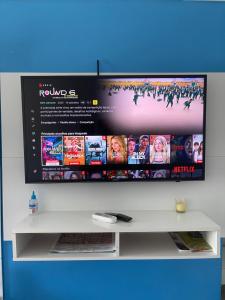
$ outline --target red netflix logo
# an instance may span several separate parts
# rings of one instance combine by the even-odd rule
[[[190,173],[194,173],[195,171],[195,167],[193,166],[175,166],[173,169],[173,173],[185,173],[183,172]]]

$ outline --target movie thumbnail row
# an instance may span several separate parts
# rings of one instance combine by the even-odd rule
[[[42,166],[58,166],[89,165],[122,164],[130,164],[134,165],[139,164],[167,164],[172,163],[176,164],[197,163],[203,163],[203,134],[194,134],[192,135],[147,135],[135,136],[131,135],[127,136],[123,135],[105,136],[41,136]]]
[[[171,170],[167,169],[151,170],[120,170],[98,171],[42,171],[42,181],[74,181],[95,180],[119,180],[152,179],[168,179],[173,178],[171,179],[182,178],[203,178],[203,169],[188,166],[184,167],[175,167]]]

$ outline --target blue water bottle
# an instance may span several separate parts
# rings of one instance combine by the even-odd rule
[[[31,197],[29,201],[29,207],[31,214],[34,214],[38,212],[38,204],[37,197],[34,191],[33,190]]]

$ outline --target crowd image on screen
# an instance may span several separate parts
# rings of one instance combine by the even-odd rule
[[[139,102],[146,98],[150,98],[158,102],[165,102],[165,108],[170,108],[177,104],[181,104],[184,110],[189,110],[193,102],[199,100],[203,105],[204,92],[204,88],[202,82],[198,80],[194,79],[190,82],[190,80],[184,79],[177,79],[172,80],[168,78],[164,80],[160,79],[155,80],[149,79],[138,79],[131,81],[127,81],[122,79],[118,81],[109,80],[109,82],[103,80],[102,85],[103,91],[108,90],[107,95],[110,97],[116,94],[122,90],[124,92],[128,91],[132,91],[133,95],[131,100],[135,106],[139,105]]]

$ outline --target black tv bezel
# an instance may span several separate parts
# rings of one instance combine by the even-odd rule
[[[196,181],[205,181],[205,169],[206,161],[205,163],[206,154],[206,122],[207,88],[207,74],[157,74],[142,73],[142,74],[129,73],[125,74],[125,73],[120,74],[120,73],[110,75],[110,74],[105,75],[103,74],[99,75],[93,74],[79,74],[78,75],[74,74],[56,75],[21,76],[21,88],[22,108],[23,130],[23,137],[24,159],[25,183],[39,183],[37,184],[48,183],[52,184],[59,183],[91,183],[100,182],[98,183],[107,182],[166,182]],[[136,178],[132,179],[127,178],[125,179],[118,179],[110,180],[106,179],[96,180],[92,179],[76,180],[67,180],[51,181],[43,180],[37,181],[33,180],[29,180],[28,175],[28,157],[26,145],[26,133],[27,119],[25,115],[25,87],[24,87],[26,79],[36,79],[67,78],[65,77],[86,78],[111,79],[116,78],[186,78],[204,78],[204,93],[203,98],[204,102],[203,113],[203,142],[204,146],[203,151],[203,160],[202,169],[203,173],[201,178],[187,177],[189,178],[163,178],[151,179],[150,177],[146,179],[140,179]],[[119,167],[115,168],[119,170]]]

